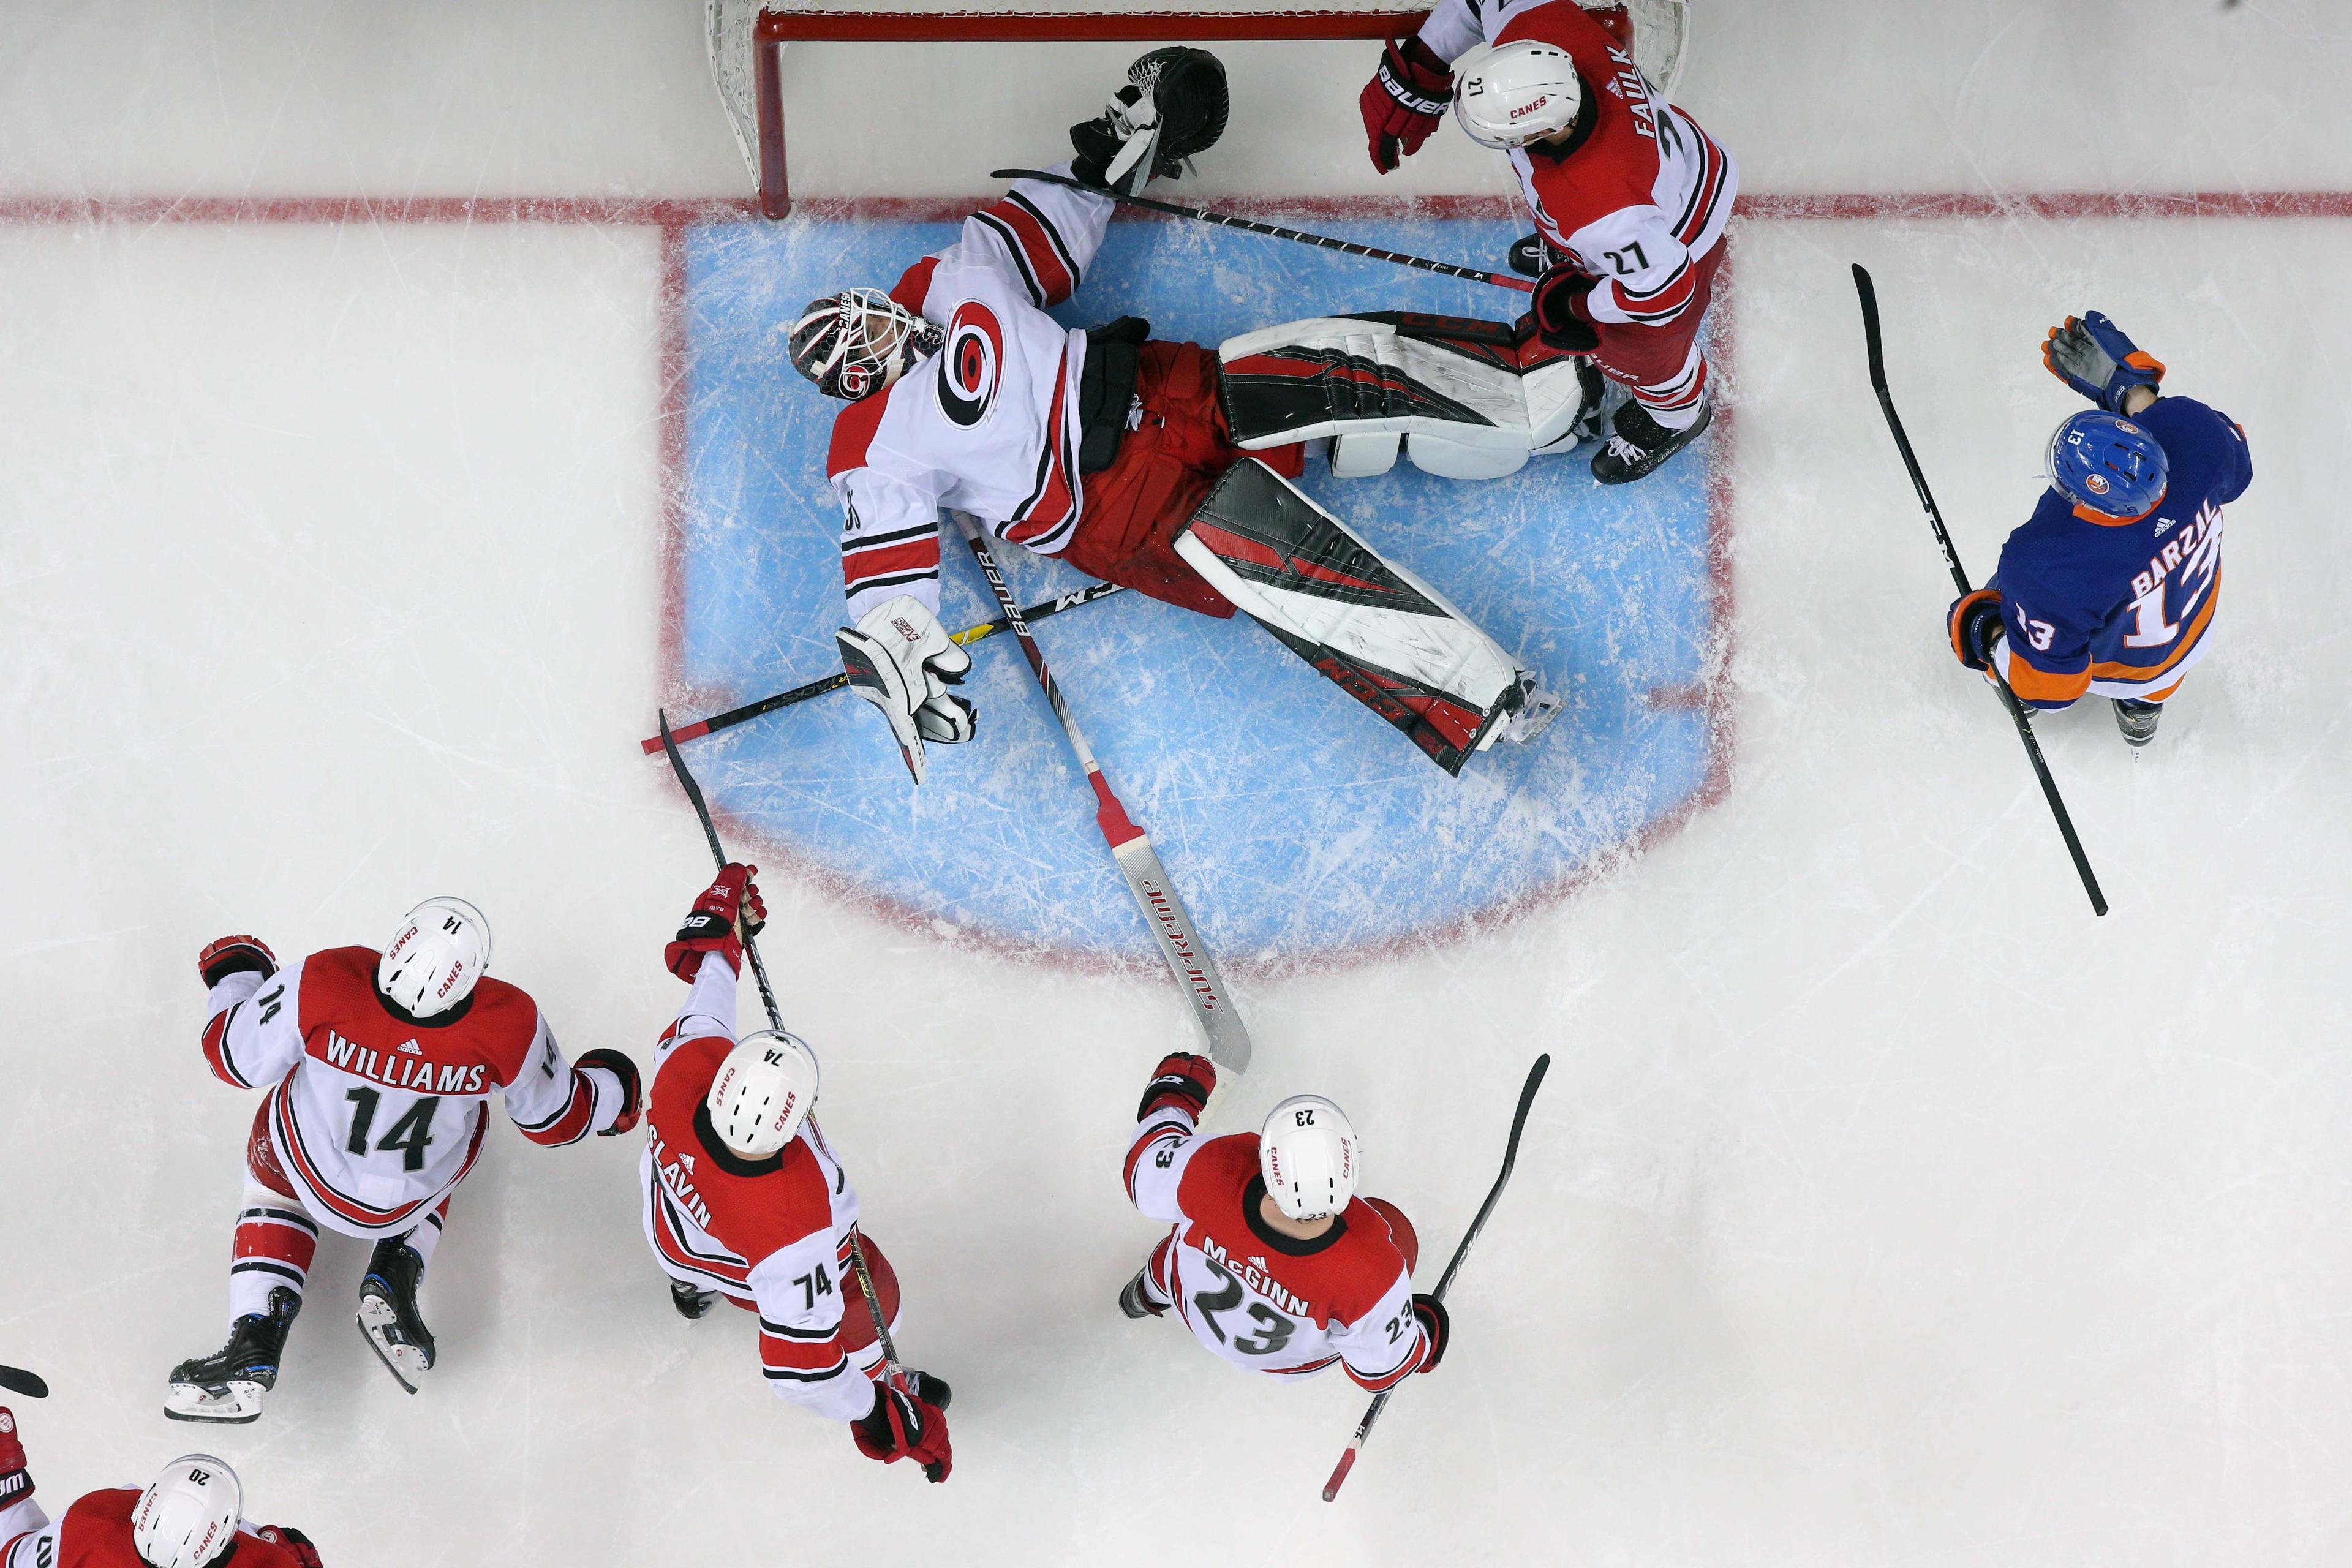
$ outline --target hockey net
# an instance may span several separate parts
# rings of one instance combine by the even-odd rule
[[[1428,8],[1391,0],[1328,0],[1311,5],[1255,0],[1214,0],[1213,8],[1061,9],[1026,6],[983,10],[950,4],[904,3],[872,6],[781,7],[757,0],[706,0],[709,52],[717,88],[768,217],[782,218],[791,206],[782,59],[786,46],[823,44],[1081,43],[1154,44],[1371,40],[1408,35],[1418,27]],[[1635,58],[1647,77],[1671,96],[1688,54],[1691,0],[1624,0],[1635,26]],[[1600,0],[1579,0],[1598,10]]]

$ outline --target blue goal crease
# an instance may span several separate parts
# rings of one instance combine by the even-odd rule
[[[1044,622],[1037,634],[1118,792],[1153,837],[1213,951],[1264,959],[1302,958],[1447,928],[1556,887],[1696,801],[1709,775],[1707,716],[1650,698],[1705,679],[1713,611],[1707,485],[1710,437],[1646,481],[1609,490],[1593,484],[1583,456],[1538,460],[1507,480],[1461,484],[1399,468],[1379,479],[1337,480],[1313,463],[1301,485],[1386,553],[1434,583],[1567,699],[1560,719],[1533,747],[1496,746],[1450,779],[1405,740],[1245,620],[1216,621],[1128,595]],[[1146,957],[1152,942],[1093,825],[1093,799],[1013,642],[991,638],[964,689],[981,715],[973,743],[931,748],[928,783],[915,788],[879,719],[853,698],[827,696],[695,744],[712,804],[795,858],[918,915],[1044,949]],[[824,471],[834,411],[791,367],[779,327],[809,300],[852,284],[888,285],[910,262],[953,238],[947,224],[803,220],[698,226],[687,238],[688,378],[681,675],[694,688],[746,700],[838,668],[832,634],[842,616],[837,513]],[[1500,290],[1197,226],[1117,224],[1063,321],[1079,326],[1128,312],[1150,318],[1156,336],[1202,342],[1324,312],[1401,309],[1509,320],[1520,302]],[[1430,254],[1498,258],[1517,231],[1501,220],[1428,218],[1322,225],[1345,237]],[[943,551],[943,615],[952,627],[992,617],[994,605],[961,550]],[[1085,583],[1070,567],[1006,549],[1006,571],[1025,603]]]

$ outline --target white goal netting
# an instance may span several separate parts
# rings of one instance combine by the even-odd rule
[[[757,0],[705,0],[714,80],[746,163],[772,215],[781,207],[785,177],[780,163],[782,107],[772,74],[764,89],[760,66],[763,15],[772,38],[820,37],[841,41],[892,42],[1124,39],[1163,42],[1187,37],[1302,40],[1378,37],[1408,31],[1427,9],[1395,0],[1327,0],[1304,5],[1297,0],[1214,0],[1197,5],[1154,4],[1125,7],[1015,4],[984,8],[946,0],[782,7]],[[1690,0],[1626,0],[1635,29],[1634,57],[1647,77],[1671,97],[1687,60],[1691,24]],[[771,125],[763,144],[761,115],[763,95]],[[1171,27],[1165,35],[1148,30],[1163,17]]]

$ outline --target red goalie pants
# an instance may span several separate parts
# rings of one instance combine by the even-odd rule
[[[1611,381],[1622,384],[1662,426],[1673,430],[1690,426],[1706,395],[1708,368],[1698,341],[1711,300],[1714,283],[1727,249],[1720,239],[1707,254],[1694,264],[1696,277],[1693,296],[1680,317],[1662,327],[1605,322],[1595,327],[1600,343],[1591,356],[1594,365]]]
[[[1217,480],[1236,462],[1253,454],[1283,477],[1296,479],[1303,469],[1304,447],[1297,445],[1246,455],[1233,444],[1221,401],[1217,356],[1196,344],[1151,341],[1140,345],[1136,393],[1141,405],[1141,424],[1127,432],[1110,468],[1083,479],[1084,516],[1061,557],[1080,571],[1187,609],[1223,618],[1235,609],[1175,553],[1172,543]]]

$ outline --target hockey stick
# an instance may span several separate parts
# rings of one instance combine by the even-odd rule
[[[868,1267],[859,1233],[854,1227],[851,1234],[851,1257],[855,1273],[869,1311],[892,1386],[911,1394],[913,1390],[897,1353],[885,1312]],[[702,792],[679,753],[665,713],[656,710],[662,745],[675,775],[698,817],[718,868],[723,869],[728,860]],[[779,1034],[786,1033],[756,942],[750,932],[741,933],[742,947],[750,959],[771,1026]]]
[[[837,671],[827,677],[673,729],[670,739],[680,742],[731,728],[769,713],[846,687],[846,672]],[[1126,591],[1119,584],[1097,582],[1024,609],[1024,616],[1031,622]],[[1009,628],[1009,622],[1001,616],[952,634],[951,641],[967,646]],[[657,735],[640,742],[644,753],[650,756],[662,752],[663,739]]]
[[[1873,279],[1860,264],[1852,267],[1864,320],[1870,380],[1956,586],[1963,599],[1973,591],[1892,400],[1885,369],[1880,318]],[[1997,672],[1986,671],[2009,712],[2096,916],[2105,916],[2109,909],[2036,738],[2023,705]]]
[[[1126,205],[1435,273],[1532,294],[1536,284],[1513,276],[1409,255],[1222,213],[1122,194],[1060,174],[1026,169],[1001,169],[991,173],[992,179],[1029,179],[1055,184],[1103,196]]]
[[[14,1367],[0,1366],[0,1388],[26,1397],[46,1399],[49,1394],[48,1386],[43,1379],[32,1373]]]
[[[1130,819],[1110,785],[1042,655],[1001,570],[971,518],[959,511],[953,515],[1013,632],[1097,799],[1097,824],[1118,862],[1172,973],[1185,990],[1214,1063],[1234,1074],[1247,1071],[1253,1049],[1246,1026],[1232,1002],[1212,957],[1196,935],[1189,911],[1171,883],[1146,832]]]
[[[1523,1132],[1534,1099],[1548,1069],[1549,1053],[1538,1057],[1525,1081],[1517,1105],[1500,1173],[1431,1295],[1442,1302],[1472,1246],[1494,1209],[1511,1175]],[[1394,1385],[1376,1394],[1322,1491],[1325,1502],[1333,1501],[1353,1466],[1361,1448],[1394,1390]]]

